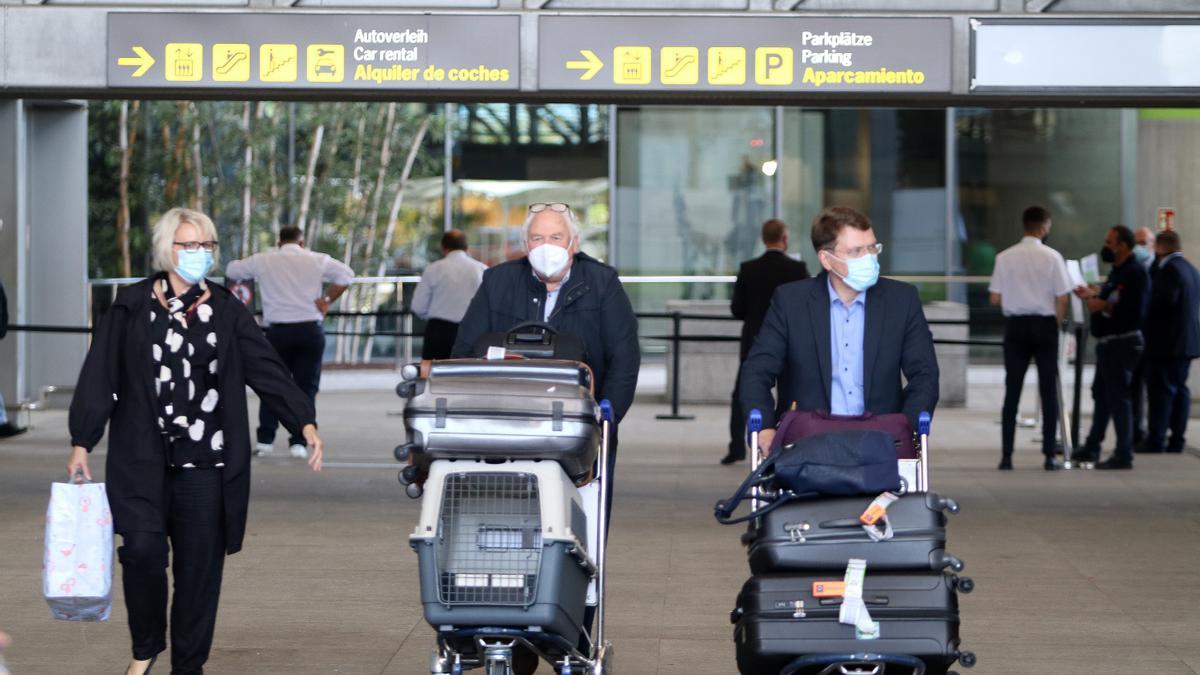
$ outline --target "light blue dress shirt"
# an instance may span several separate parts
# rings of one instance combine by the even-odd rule
[[[865,413],[864,382],[864,337],[866,292],[859,292],[848,308],[841,300],[829,281],[831,341],[831,366],[832,370],[831,413],[842,415],[859,415]]]

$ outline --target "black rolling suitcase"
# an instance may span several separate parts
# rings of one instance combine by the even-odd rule
[[[862,596],[873,621],[879,624],[878,636],[872,639],[858,639],[855,626],[838,623],[841,596],[819,597],[815,583],[842,581],[842,574],[830,571],[820,575],[766,575],[753,577],[744,584],[732,614],[738,669],[743,674],[791,673],[809,675],[839,663],[908,665],[908,671],[887,669],[886,673],[914,671],[919,661],[927,673],[945,673],[960,657],[964,666],[974,665],[974,654],[959,651],[959,616],[957,591],[970,592],[974,582],[946,573],[873,574],[868,564]],[[884,654],[907,655],[903,657],[889,657]]]
[[[765,514],[756,526],[752,525],[742,539],[747,545],[751,571],[755,574],[843,569],[850,558],[865,559],[868,571],[902,571],[951,569],[961,572],[964,563],[945,552],[946,532],[946,512],[955,513],[959,507],[953,500],[931,493],[902,494],[886,511],[894,533],[892,538],[881,541],[874,541],[863,528],[859,518],[872,502],[872,497],[825,498],[793,501]]]

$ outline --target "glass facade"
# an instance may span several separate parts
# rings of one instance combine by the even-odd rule
[[[217,221],[226,257],[239,257],[271,245],[280,223],[303,221],[312,246],[350,262],[361,276],[418,274],[439,255],[438,239],[447,226],[466,230],[473,255],[491,265],[523,254],[520,230],[529,202],[569,202],[581,218],[585,252],[612,263],[626,276],[731,276],[741,262],[761,254],[760,226],[767,218],[780,217],[790,226],[790,252],[818,268],[808,235],[811,218],[825,205],[850,205],[870,215],[883,246],[883,273],[917,282],[925,301],[949,301],[969,311],[972,338],[998,338],[1000,313],[988,304],[986,284],[996,253],[1020,239],[1020,211],[1034,203],[1051,209],[1054,225],[1049,242],[1070,259],[1097,251],[1108,227],[1139,211],[1131,200],[1143,187],[1137,168],[1138,117],[1119,109],[944,109],[655,106],[609,106],[566,104],[256,104],[166,102],[143,108],[130,123],[146,137],[176,139],[164,150],[139,140],[133,185],[161,186],[134,203],[133,259],[144,257],[148,213],[157,211],[152,196],[209,210]],[[670,299],[727,301],[732,286],[726,281],[660,281],[627,285],[638,311],[662,312]],[[93,184],[93,248],[100,261],[113,259],[112,186]],[[399,309],[412,289],[385,284],[351,294],[353,311]],[[120,101],[94,108],[93,133],[98,148],[115,130]],[[187,163],[189,137],[207,165],[217,166],[207,177]],[[92,178],[112,176],[110,156],[95,156]],[[369,346],[379,356],[391,356],[395,342],[381,338]],[[252,155],[221,141],[241,138],[257,147]],[[339,338],[338,354],[360,351]],[[997,351],[983,346],[977,355],[993,359]],[[662,332],[647,322],[644,333]],[[386,332],[400,327],[387,318]]]

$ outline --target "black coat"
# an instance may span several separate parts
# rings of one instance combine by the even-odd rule
[[[594,374],[597,400],[608,399],[612,405],[616,421],[622,419],[633,402],[640,362],[637,323],[631,304],[614,269],[582,253],[574,257],[569,279],[560,289],[556,304],[548,322],[562,333],[577,336],[585,342],[587,353],[586,359]],[[489,332],[504,332],[525,321],[542,321],[547,292],[545,285],[535,277],[527,256],[494,266],[484,272],[482,283],[459,326],[453,353],[455,357],[475,356],[476,341]]]
[[[1149,307],[1145,324],[1146,356],[1153,359],[1192,359],[1200,357],[1200,272],[1188,261],[1180,255],[1174,255],[1158,264],[1152,280]]]
[[[105,478],[114,520],[114,529],[119,533],[135,531],[166,532],[165,494],[166,450],[158,425],[150,314],[152,304],[162,307],[153,296],[152,277],[121,290],[111,308],[100,318],[71,403],[69,423],[72,444],[92,450],[108,426],[109,436]],[[227,553],[240,551],[245,531],[250,487],[250,435],[245,385],[249,385],[290,432],[297,437],[305,424],[315,424],[315,411],[308,397],[299,389],[245,306],[228,290],[210,281],[211,301],[218,342],[219,409],[224,440],[223,494]]]
[[[8,305],[4,287],[2,283],[0,283],[0,339],[3,339],[7,333],[9,316],[8,313]]]
[[[765,318],[774,291],[783,284],[809,278],[805,262],[794,260],[781,250],[768,250],[758,258],[741,263],[734,288],[731,303],[731,312],[734,317],[743,320],[741,335],[739,360],[744,361]]]
[[[739,393],[746,416],[755,407],[762,412],[765,426],[774,426],[780,413],[795,402],[799,410],[831,410],[832,358],[828,274],[824,271],[815,278],[786,284],[775,291],[768,312],[747,360],[742,365]],[[920,411],[933,412],[939,396],[939,373],[932,337],[915,286],[882,277],[866,294],[863,355],[865,409],[873,414],[904,413],[915,426]],[[771,389],[779,381],[779,405],[772,398]],[[908,384],[901,382],[902,373]]]

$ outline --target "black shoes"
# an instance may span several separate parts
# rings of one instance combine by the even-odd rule
[[[745,460],[745,454],[735,454],[731,453],[728,454],[720,460],[720,464],[725,465],[729,465],[741,461]]]
[[[1003,456],[997,468],[1002,471],[1009,471],[1013,470],[1013,466],[1012,462],[1011,457],[1007,456]]]
[[[1162,446],[1152,447],[1144,440],[1141,442],[1134,445],[1134,452],[1137,454],[1160,454],[1165,452],[1165,450]]]
[[[1099,452],[1085,448],[1073,452],[1070,458],[1072,462],[1079,463],[1094,463],[1099,461]]]
[[[28,427],[18,427],[11,423],[6,423],[0,426],[0,438],[4,438],[13,437],[24,433],[28,431]]]
[[[1131,470],[1133,466],[1132,462],[1118,459],[1114,456],[1095,465],[1095,470]]]
[[[1047,457],[1044,462],[1043,466],[1044,470],[1049,471],[1056,471],[1061,470],[1064,468],[1061,462],[1056,459],[1052,457]]]

